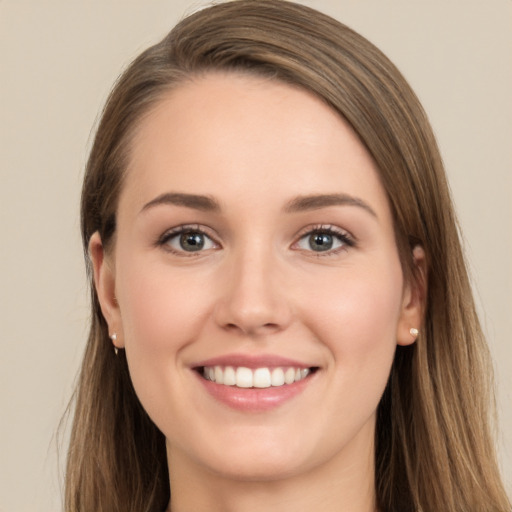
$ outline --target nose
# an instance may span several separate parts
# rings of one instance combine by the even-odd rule
[[[290,323],[292,314],[290,304],[287,298],[286,287],[280,271],[270,251],[261,250],[256,253],[234,256],[226,265],[227,269],[222,273],[219,298],[216,305],[215,318],[218,325],[226,330],[250,336],[259,336],[271,334],[284,330]]]

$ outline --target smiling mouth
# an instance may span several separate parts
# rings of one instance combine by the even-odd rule
[[[196,368],[196,369],[203,378],[214,383],[222,385],[245,389],[256,388],[260,389],[265,388],[286,386],[305,379],[310,375],[317,371],[317,367],[304,368],[296,367],[278,367],[272,368],[266,367],[254,368],[227,366],[205,366]]]

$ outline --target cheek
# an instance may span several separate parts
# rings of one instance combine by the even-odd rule
[[[311,328],[329,349],[332,355],[333,361],[346,375],[364,375],[366,379],[373,380],[373,376],[380,381],[387,377],[396,346],[396,335],[402,300],[402,272],[398,261],[383,266],[346,269],[328,281],[328,285],[318,288],[305,306]]]
[[[311,319],[316,325],[318,335],[330,353],[329,378],[328,385],[332,391],[325,389],[326,403],[332,414],[332,423],[338,427],[332,434],[336,438],[338,431],[346,433],[339,442],[343,443],[353,435],[374,416],[387,383],[396,348],[396,331],[402,300],[402,275],[400,265],[386,266],[386,272],[368,269],[364,272],[360,273],[355,270],[340,277],[339,281],[330,284],[330,292],[316,302],[318,315]]]
[[[126,354],[132,381],[137,394],[145,409],[155,421],[161,417],[163,389],[176,389],[184,370],[180,364],[180,353],[198,337],[204,324],[204,314],[208,309],[208,285],[198,276],[194,280],[182,272],[172,272],[170,268],[160,261],[151,261],[133,256],[120,261],[117,267],[117,276],[119,300]],[[165,398],[173,403],[171,410],[175,405],[173,395]]]
[[[200,316],[205,307],[201,299],[205,297],[204,288],[199,287],[197,277],[190,279],[186,273],[172,272],[162,263],[133,258],[121,262],[117,276],[119,298],[125,339],[128,351],[137,352],[142,357],[146,351],[157,353],[170,347],[187,339],[193,339],[194,330],[200,328]]]
[[[175,272],[161,261],[153,261],[146,257],[133,255],[121,257],[116,267],[116,277],[119,285],[116,290],[120,307],[125,348],[131,379],[137,395],[147,413],[162,430],[175,423],[172,418],[178,413],[185,420],[188,410],[183,392],[183,377],[187,369],[182,366],[181,353],[198,338],[205,324],[205,314],[210,309],[209,301],[212,294],[204,276],[196,274],[195,278],[184,272]],[[165,390],[181,389],[181,393],[169,393]]]

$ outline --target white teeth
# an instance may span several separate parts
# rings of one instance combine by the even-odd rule
[[[267,388],[271,386],[271,376],[269,368],[259,368],[254,371],[253,378],[253,383],[254,387],[261,388]]]
[[[236,385],[236,375],[235,371],[233,367],[226,367],[224,370],[223,380],[223,384],[231,386]],[[219,378],[218,382],[222,382]]]
[[[223,372],[221,367],[217,366],[215,367],[214,368],[214,378],[215,382],[218,382],[222,380],[223,378]]]
[[[260,388],[277,387],[297,382],[307,377],[310,372],[310,368],[279,367],[271,369],[266,367],[258,368],[253,370],[245,367],[239,367],[235,368],[231,366],[223,367],[219,366],[213,367],[203,367],[203,377],[208,380],[221,384],[229,386],[234,386],[242,388]]]
[[[242,367],[238,367],[236,371],[236,386],[243,388],[249,388],[253,387],[253,372],[248,368]]]
[[[271,385],[274,386],[282,386],[285,382],[284,372],[282,368],[276,368],[272,370],[271,379]]]
[[[285,371],[284,376],[285,384],[290,384],[294,382],[295,380],[295,369],[293,368],[289,368]]]

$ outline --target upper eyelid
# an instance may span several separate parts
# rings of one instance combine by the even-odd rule
[[[163,244],[170,238],[185,232],[195,232],[203,234],[211,239],[216,244],[221,247],[222,245],[219,240],[219,237],[213,229],[208,226],[197,224],[183,224],[169,229],[157,238],[157,244]],[[357,240],[349,231],[333,224],[313,224],[304,227],[299,230],[294,237],[293,245],[295,245],[299,240],[308,235],[315,232],[327,232],[347,238],[351,240],[355,244]]]
[[[295,240],[291,246],[291,249],[297,250],[298,244],[306,237],[316,232],[326,232],[342,240],[342,247],[335,249],[330,249],[322,252],[312,251],[305,251],[312,254],[316,257],[325,257],[334,255],[338,253],[342,250],[346,250],[349,248],[354,248],[358,246],[357,239],[348,231],[335,225],[325,224],[310,226],[303,228],[295,238]]]
[[[156,245],[164,245],[170,239],[183,233],[190,232],[195,233],[199,233],[206,236],[212,240],[216,245],[221,246],[217,236],[214,234],[212,229],[206,226],[197,224],[184,224],[169,229],[167,230],[157,238]]]
[[[305,236],[314,232],[321,232],[323,231],[328,232],[349,238],[355,241],[356,239],[351,232],[338,226],[330,224],[313,224],[315,225],[310,225],[303,228],[297,233],[296,238],[299,239]]]
[[[163,238],[186,232],[195,232],[199,233],[204,234],[212,238],[215,238],[215,234],[213,234],[213,230],[207,226],[196,224],[184,224],[171,228],[170,228],[163,232],[160,238],[164,239]]]

